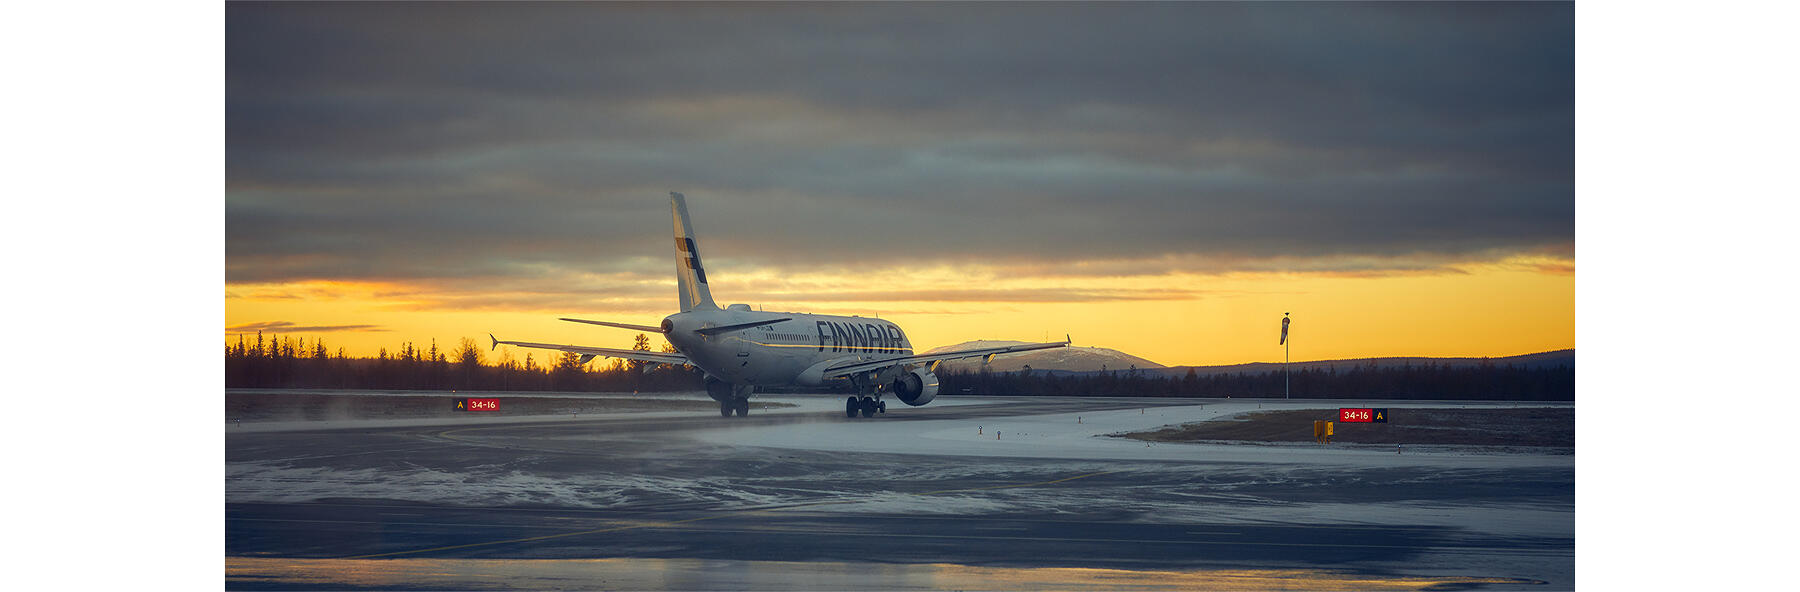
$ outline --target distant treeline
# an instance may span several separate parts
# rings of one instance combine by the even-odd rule
[[[423,348],[407,341],[391,352],[383,347],[375,358],[347,358],[342,347],[332,351],[323,340],[265,337],[259,333],[253,342],[245,336],[226,348],[226,387],[231,388],[282,388],[594,392],[703,390],[703,377],[697,369],[606,359],[581,365],[578,354],[550,352],[542,363],[530,352],[520,361],[507,352],[490,364],[478,342],[464,337],[453,351],[441,351],[435,340]],[[1486,363],[1477,365],[1447,365],[1359,366],[1346,371],[1318,368],[1291,372],[1291,395],[1297,398],[1484,399],[1497,400],[1569,401],[1574,399],[1574,368],[1562,366],[1536,368]],[[1147,370],[1076,373],[1026,370],[1015,372],[953,370],[940,374],[941,394],[1126,396],[1137,397],[1261,397],[1282,396],[1284,376],[1281,371],[1200,375],[1191,369],[1181,378]],[[638,335],[634,349],[649,351],[647,335]]]
[[[343,348],[331,349],[322,338],[308,343],[304,338],[265,337],[260,333],[252,340],[240,335],[236,344],[226,347],[226,388],[275,388],[603,392],[696,390],[705,388],[699,371],[676,366],[645,364],[616,359],[600,359],[583,365],[575,353],[546,351],[542,362],[531,351],[521,360],[514,359],[509,350],[490,364],[482,347],[473,339],[463,338],[453,351],[441,350],[435,340],[422,347],[407,341],[391,352],[383,347],[375,358],[347,358]],[[647,336],[639,335],[634,349],[649,351]]]

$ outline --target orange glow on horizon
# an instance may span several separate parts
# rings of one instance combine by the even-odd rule
[[[1575,347],[1573,261],[1555,258],[1516,257],[1494,262],[1462,265],[1444,271],[1395,274],[1289,273],[1270,272],[1109,277],[1019,276],[991,268],[930,268],[905,270],[911,289],[890,284],[845,287],[834,274],[779,274],[766,270],[713,274],[712,291],[721,306],[740,301],[771,311],[880,316],[902,325],[918,350],[978,339],[1035,341],[1072,335],[1076,345],[1111,348],[1167,365],[1220,365],[1283,359],[1278,339],[1281,313],[1292,312],[1292,357],[1294,361],[1392,356],[1506,356]],[[382,346],[392,351],[407,340],[426,348],[435,337],[440,349],[452,351],[465,336],[486,345],[488,332],[501,338],[628,348],[636,332],[557,321],[559,315],[653,325],[676,309],[672,276],[663,291],[633,279],[611,297],[604,294],[574,302],[553,298],[521,299],[532,287],[497,285],[486,293],[469,288],[478,281],[451,286],[394,282],[311,282],[227,285],[226,345],[236,343],[233,327],[267,326],[263,334],[322,339],[334,354],[340,346],[350,356],[374,356]]]

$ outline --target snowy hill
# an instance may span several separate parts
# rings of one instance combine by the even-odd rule
[[[1088,372],[1104,370],[1127,370],[1135,365],[1139,369],[1162,369],[1163,365],[1108,348],[1071,346],[1067,347],[997,356],[989,366],[992,372],[1005,372],[1018,371],[1028,364],[1035,370],[1057,370],[1073,372]],[[1029,342],[1011,341],[977,340],[935,348],[924,353],[932,353],[1025,344]],[[969,359],[943,362],[942,369],[976,370],[981,366],[979,357]]]
[[[1016,372],[1027,365],[1038,371],[1050,370],[1068,372],[1125,371],[1134,366],[1140,370],[1154,370],[1160,374],[1181,377],[1191,368],[1200,376],[1224,373],[1246,373],[1255,374],[1281,370],[1280,362],[1264,362],[1211,366],[1183,366],[1167,367],[1152,361],[1108,348],[1070,346],[1063,348],[1027,352],[996,357],[989,366],[992,372]],[[1401,357],[1294,361],[1290,369],[1297,371],[1318,368],[1343,372],[1360,367],[1428,366],[1461,367],[1488,364],[1503,367],[1509,365],[1527,368],[1575,367],[1575,352],[1572,348],[1524,355],[1486,358],[1466,357],[1459,358]],[[1013,341],[978,340],[935,348],[923,353],[931,353],[1024,344],[1029,342]],[[942,369],[974,371],[981,367],[980,358],[943,362]]]
[[[1398,357],[1297,361],[1292,363],[1291,370],[1329,369],[1342,372],[1361,367],[1399,367],[1408,365],[1418,367],[1433,365],[1444,367],[1465,367],[1489,364],[1499,367],[1510,365],[1530,369],[1553,368],[1559,366],[1575,368],[1575,349],[1565,349],[1522,355],[1480,358],[1474,357]],[[1281,362],[1257,362],[1241,364],[1210,366],[1178,366],[1165,369],[1164,374],[1182,377],[1191,367],[1200,376],[1224,373],[1240,373],[1256,374],[1282,370]]]

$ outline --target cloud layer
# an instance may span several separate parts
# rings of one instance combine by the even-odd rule
[[[666,190],[687,193],[708,264],[717,269],[843,272],[974,261],[1021,273],[1154,275],[1169,272],[1276,271],[1363,273],[1452,268],[1460,262],[1546,254],[1573,260],[1574,9],[1568,4],[1066,4],[990,5],[284,4],[234,3],[227,6],[227,281],[390,280],[545,282],[568,276],[665,279],[671,265]],[[900,286],[892,288],[926,301],[945,290],[966,298],[979,288]],[[1113,297],[1075,289],[1058,298]]]

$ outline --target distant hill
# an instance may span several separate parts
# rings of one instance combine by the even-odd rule
[[[1575,367],[1575,349],[1565,349],[1537,353],[1491,358],[1469,357],[1393,357],[1325,360],[1293,362],[1289,369],[1296,371],[1316,368],[1323,369],[1334,369],[1341,372],[1352,368],[1374,366],[1383,368],[1390,367],[1436,365],[1450,367],[1478,366],[1487,362],[1499,367],[1511,365],[1523,368],[1553,368],[1557,366]],[[1210,366],[1181,366],[1164,368],[1161,372],[1166,375],[1184,376],[1190,367],[1200,376],[1225,373],[1260,373],[1281,370],[1282,363],[1257,363]]]
[[[1146,359],[1108,348],[1070,346],[995,357],[989,367],[992,372],[1015,372],[1028,365],[1035,371],[1050,371],[1057,374],[1077,374],[1106,371],[1149,370],[1161,375],[1181,377],[1191,368],[1200,376],[1241,373],[1257,374],[1280,370],[1283,364],[1266,362],[1208,366],[1165,366]],[[1472,367],[1487,362],[1499,367],[1511,365],[1523,368],[1553,368],[1557,366],[1575,367],[1575,349],[1565,349],[1521,355],[1489,358],[1471,357],[1393,357],[1300,361],[1291,363],[1290,369],[1296,371],[1316,368],[1346,371],[1352,368],[1374,366],[1384,368],[1391,367],[1436,365],[1447,367]],[[978,340],[935,348],[923,353],[932,353],[1025,344],[1021,341]],[[944,362],[942,369],[974,371],[981,367],[979,358]]]
[[[1107,348],[1070,346],[1066,347],[999,356],[993,359],[989,367],[992,372],[1015,372],[1028,365],[1036,371],[1051,370],[1070,372],[1097,372],[1103,370],[1127,370],[1133,366],[1139,369],[1165,369],[1162,365],[1149,360]],[[1025,344],[1030,342],[979,340],[935,348],[923,353],[934,353]],[[978,357],[966,360],[948,361],[942,364],[941,369],[974,371],[980,368],[981,362]]]

